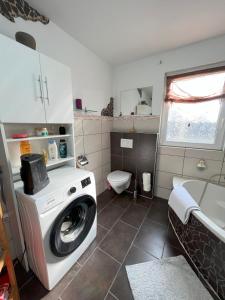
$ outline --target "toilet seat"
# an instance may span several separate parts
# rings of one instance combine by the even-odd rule
[[[114,171],[109,174],[108,174],[107,178],[109,182],[117,182],[122,184],[123,182],[127,182],[130,178],[131,177],[131,173],[130,173],[123,171],[117,170],[115,171]]]

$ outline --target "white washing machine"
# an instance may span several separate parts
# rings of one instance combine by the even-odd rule
[[[88,171],[69,167],[62,167],[49,172],[48,173],[50,181],[49,185],[35,195],[24,195],[22,182],[16,183],[15,186],[26,247],[30,267],[45,287],[50,291],[69,270],[88,247],[96,236],[97,224],[96,201],[96,192],[94,174]]]

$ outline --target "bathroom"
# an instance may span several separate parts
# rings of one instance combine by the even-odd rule
[[[180,4],[178,0],[169,4],[142,1],[142,6],[132,1],[105,3],[101,1],[69,1],[67,5],[56,2],[53,7],[50,0],[37,2],[28,0],[27,3],[41,14],[35,22],[30,16],[14,16],[15,22],[11,21],[0,3],[0,51],[2,58],[11,55],[11,62],[0,58],[1,78],[14,88],[6,90],[5,85],[0,86],[0,166],[4,174],[3,182],[4,192],[0,197],[9,199],[6,206],[2,200],[4,215],[3,219],[18,290],[13,299],[57,299],[61,300],[78,299],[102,300],[157,299],[156,295],[162,299],[225,299],[225,265],[224,261],[225,241],[225,166],[224,145],[225,137],[223,84],[225,80],[225,57],[224,4],[220,2],[203,1]],[[63,263],[64,257],[51,254],[49,261],[43,254],[34,264],[35,256],[28,255],[31,248],[36,254],[24,221],[28,213],[23,214],[23,203],[14,191],[19,189],[20,155],[19,142],[13,140],[12,134],[25,132],[31,135],[26,138],[30,141],[33,151],[39,153],[48,152],[48,141],[52,136],[59,153],[61,139],[67,146],[67,155],[54,162],[49,158],[46,166],[49,173],[69,167],[80,172],[82,187],[95,201],[95,222],[92,214],[91,236],[84,237],[84,243],[78,246],[74,257]],[[20,64],[20,55],[29,54],[28,47],[15,41],[16,32],[28,33],[36,42],[35,56],[39,55],[42,72],[46,74],[35,92],[41,98],[31,105],[26,105],[29,89],[24,85],[29,80],[25,73],[35,59],[26,59]],[[171,258],[182,264],[192,278],[193,294],[188,294],[188,285],[176,286],[176,279],[168,281],[172,289],[183,291],[186,296],[169,294],[167,285],[160,291],[160,272],[168,275],[169,271],[157,269],[160,262],[170,262]],[[82,198],[83,194],[76,185],[69,187],[63,172],[52,193],[58,190],[57,184],[66,190],[61,192],[71,201],[73,193]],[[56,76],[61,64],[70,70],[70,79],[63,75]],[[49,134],[40,141],[35,128],[47,128]],[[41,219],[44,231],[52,210],[48,209]],[[49,231],[37,244],[47,248],[46,255],[49,255],[50,243],[44,243]],[[39,109],[37,104],[40,99],[44,104],[45,117]],[[45,71],[42,55],[51,58]],[[211,14],[215,14],[215,25],[208,21]],[[66,86],[66,92],[62,97],[61,84]],[[34,227],[27,225],[31,232],[38,222],[34,217]],[[83,181],[90,177],[93,187],[89,190],[89,181]],[[2,269],[0,260],[0,279],[6,268]],[[51,88],[51,78],[55,78],[54,89]],[[51,187],[52,178],[46,188],[46,194]],[[155,278],[150,266],[156,267]],[[50,265],[58,266],[52,272]],[[195,85],[200,86],[195,95]],[[54,225],[59,220],[54,215]],[[56,281],[50,288],[51,279]],[[65,130],[61,137],[60,128]],[[152,299],[150,290],[155,291]],[[190,86],[184,84],[190,79]],[[90,174],[85,179],[82,174]],[[181,213],[185,209],[185,219]],[[57,269],[62,261],[62,269]],[[0,187],[2,182],[0,171]]]

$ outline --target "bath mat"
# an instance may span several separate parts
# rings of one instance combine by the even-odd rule
[[[214,300],[188,264],[183,256],[177,256],[148,262],[134,265],[126,266],[126,270],[133,295],[135,300],[206,300]]]

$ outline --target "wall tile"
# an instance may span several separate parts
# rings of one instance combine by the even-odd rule
[[[179,174],[182,174],[183,164],[183,158],[179,156],[161,155],[159,155],[158,158],[157,166],[157,170],[167,172]]]
[[[84,145],[85,153],[87,154],[95,152],[101,150],[101,134],[95,134],[91,135],[84,135]]]
[[[120,141],[122,137],[123,139],[123,133],[113,132],[111,132],[110,137],[111,153],[111,154],[116,155],[122,155],[122,148],[120,146]]]
[[[199,159],[193,158],[187,158],[187,156],[184,160],[184,164],[183,173],[184,176],[188,176],[206,179],[209,179],[212,175],[220,173],[222,165],[223,164],[219,161],[211,160],[206,160],[206,164],[207,168],[204,170],[198,170],[196,166],[199,161]]]
[[[101,133],[101,121],[99,118],[98,120],[94,119],[84,119],[83,122],[83,129],[84,135],[94,134]]]
[[[96,192],[97,196],[101,194],[106,188],[104,183],[103,182],[99,182],[101,183],[96,184]]]
[[[159,154],[164,155],[171,155],[180,156],[184,156],[185,150],[185,148],[179,147],[174,147],[164,146],[160,146],[159,149]]]
[[[74,122],[74,128],[75,136],[78,136],[83,135],[83,126],[82,124],[83,120],[79,118],[76,119],[75,117]]]
[[[77,158],[80,155],[84,154],[84,150],[83,143],[84,137],[82,136],[76,136],[75,139],[75,154]]]
[[[155,183],[157,186],[169,189],[172,189],[173,185],[173,177],[176,176],[177,176],[177,174],[169,173],[158,171],[156,175],[156,183]]]
[[[159,117],[157,118],[141,119],[135,118],[134,121],[134,128],[136,132],[145,133],[158,133],[159,131],[159,125],[160,119]]]
[[[111,156],[110,149],[103,149],[102,152],[102,165],[108,164],[110,162]]]
[[[224,154],[224,152],[222,151],[211,150],[199,149],[187,148],[185,151],[185,157],[197,158],[202,159],[219,160],[223,160]]]
[[[103,181],[107,179],[107,175],[111,172],[111,163],[109,163],[102,166],[102,177]]]
[[[131,119],[117,119],[117,118],[113,120],[113,131],[122,132],[128,132],[133,130],[133,120]]]
[[[93,171],[95,178],[96,184],[100,183],[101,181],[102,183],[102,168],[100,167],[98,168],[93,170]]]
[[[85,166],[85,169],[93,171],[91,170],[93,170],[101,166],[102,164],[102,152],[100,151],[96,152],[95,152],[87,155],[87,158],[89,162],[89,164]]]
[[[101,137],[102,147],[101,145],[102,149],[110,148],[110,134],[109,132],[107,133],[102,133]]]
[[[108,133],[112,131],[113,125],[113,119],[107,120],[109,119],[102,119],[102,131],[100,132],[104,133]]]
[[[168,200],[171,192],[171,190],[169,189],[164,188],[156,186],[155,189],[155,193],[154,193],[156,196],[166,200]]]

